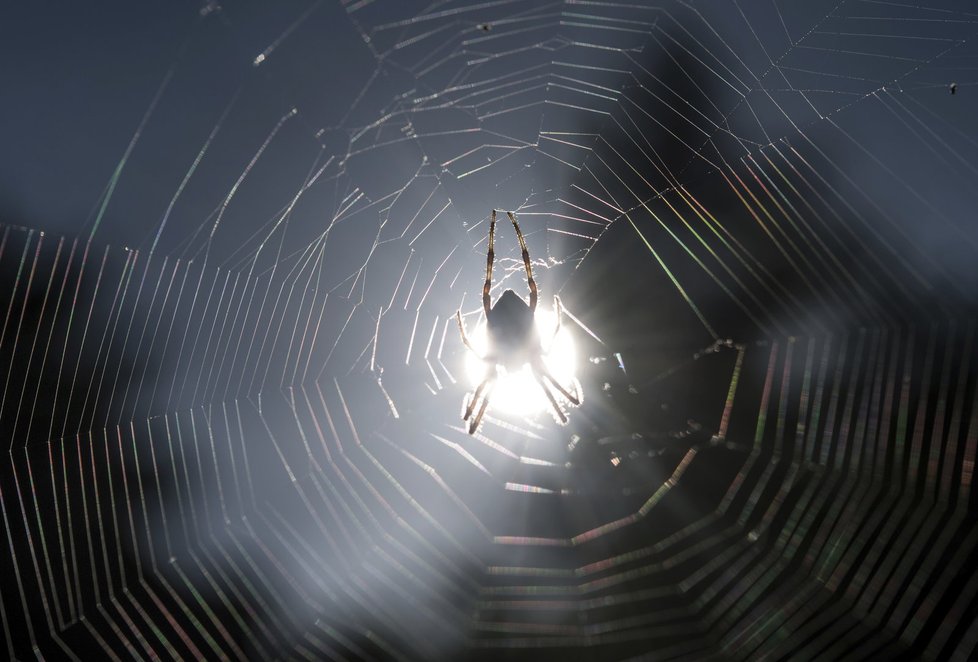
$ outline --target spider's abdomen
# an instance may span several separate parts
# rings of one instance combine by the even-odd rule
[[[495,361],[509,369],[516,370],[540,354],[540,342],[533,313],[524,300],[511,290],[506,290],[492,307],[488,316],[487,325],[490,354],[494,357]]]

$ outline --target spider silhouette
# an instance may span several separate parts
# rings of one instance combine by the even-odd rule
[[[568,421],[567,416],[549,386],[548,382],[574,407],[582,402],[579,393],[572,393],[557,381],[543,360],[549,350],[544,348],[535,323],[538,289],[533,277],[530,258],[524,238],[514,213],[506,212],[515,229],[520,245],[529,288],[529,305],[511,289],[506,289],[493,305],[490,296],[494,258],[494,237],[496,221],[496,209],[491,212],[485,284],[482,295],[484,312],[487,320],[488,352],[484,356],[474,349],[467,336],[460,309],[456,316],[463,344],[486,364],[485,376],[472,394],[467,396],[463,420],[469,422],[468,433],[475,434],[486,411],[501,365],[508,371],[516,371],[528,363],[534,377],[546,395],[556,416],[563,425]],[[556,323],[549,345],[552,345],[561,327],[561,305],[559,297],[554,296]]]

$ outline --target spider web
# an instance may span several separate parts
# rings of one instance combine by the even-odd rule
[[[978,14],[963,3],[823,2],[433,2],[428,5],[363,0],[169,9],[179,27],[157,36],[158,66],[139,72],[140,110],[119,117],[89,173],[74,173],[92,209],[85,223],[6,216],[0,240],[0,424],[10,442],[0,501],[6,540],[0,613],[8,657],[407,659],[515,656],[678,659],[973,657],[978,643],[974,462],[978,440],[974,324],[978,144],[973,128]],[[545,302],[559,293],[577,346],[585,403],[562,428],[547,415],[513,416],[490,409],[478,434],[466,435],[458,410],[469,385],[453,313],[479,318],[489,210],[517,211]],[[493,294],[526,288],[518,246],[507,224],[499,224]]]

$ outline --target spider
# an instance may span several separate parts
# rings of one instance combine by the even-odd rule
[[[520,245],[529,288],[529,304],[512,290],[507,288],[493,305],[490,295],[494,257],[494,236],[497,211],[491,211],[487,258],[486,277],[482,293],[483,307],[487,322],[488,352],[484,357],[474,349],[467,335],[460,310],[455,314],[464,345],[487,365],[485,377],[478,385],[465,406],[463,420],[469,423],[468,432],[473,435],[478,428],[488,405],[498,374],[499,365],[509,371],[518,370],[528,363],[534,377],[546,395],[556,416],[563,425],[567,422],[567,417],[550,388],[548,382],[575,407],[582,401],[578,393],[573,394],[556,380],[543,360],[550,348],[544,349],[534,319],[538,296],[537,286],[532,274],[530,258],[524,238],[514,213],[506,212],[515,229]],[[550,342],[551,346],[561,327],[561,305],[559,297],[554,296],[556,323]]]

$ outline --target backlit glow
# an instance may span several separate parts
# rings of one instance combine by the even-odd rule
[[[550,409],[550,405],[540,385],[536,382],[528,365],[524,365],[520,371],[508,373],[501,365],[498,370],[498,378],[490,399],[489,410],[518,415],[529,415],[545,409]],[[576,361],[573,339],[566,326],[562,326],[543,361],[553,375],[565,388],[572,389],[575,377]],[[465,369],[470,386],[470,392],[474,390],[486,375],[486,364],[471,352],[466,352]],[[535,317],[538,330],[545,349],[553,335],[556,317],[553,311],[538,308]],[[469,336],[473,346],[483,356],[487,346],[486,328],[484,318],[475,329],[469,329]],[[558,401],[563,401],[562,395],[552,389]]]

